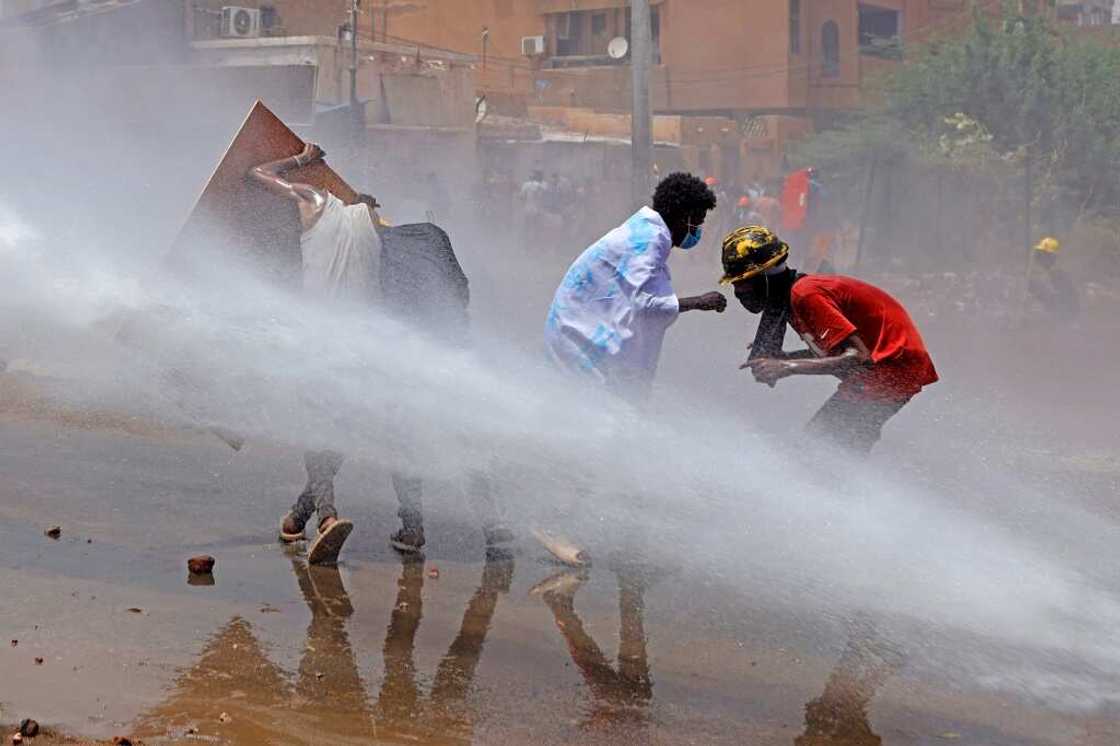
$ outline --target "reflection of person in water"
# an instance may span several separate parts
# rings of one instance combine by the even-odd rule
[[[823,695],[805,705],[805,733],[795,739],[795,746],[879,746],[883,740],[873,732],[869,720],[869,709],[872,700],[887,680],[902,664],[901,654],[878,635],[869,619],[860,616],[853,622],[848,644],[827,683]]]
[[[423,702],[417,682],[414,658],[415,641],[422,616],[422,593],[425,570],[423,557],[403,557],[396,604],[392,612],[383,649],[385,673],[375,712],[378,735],[423,740],[437,737],[446,742],[470,742],[472,735],[472,723],[464,705],[474,677],[497,604],[498,595],[509,591],[514,568],[512,555],[506,551],[490,549],[487,554],[480,585],[465,610],[458,634],[439,664],[427,702]]]
[[[337,566],[308,566],[301,558],[291,561],[303,597],[312,615],[307,630],[307,637],[295,684],[291,685],[285,672],[266,657],[248,622],[236,616],[207,643],[197,664],[177,681],[172,697],[142,719],[137,733],[154,735],[194,728],[198,737],[218,737],[241,743],[282,743],[304,740],[300,734],[312,733],[312,742],[371,741],[374,735],[371,711],[346,628],[353,609]],[[272,715],[282,711],[282,720]]]
[[[310,565],[293,557],[292,565],[303,596],[312,614],[307,630],[307,641],[299,666],[299,675],[295,688],[294,708],[302,714],[301,721],[314,724],[317,733],[330,733],[340,730],[346,734],[372,738],[374,733],[365,684],[359,672],[346,627],[353,608],[337,566]]]
[[[603,652],[585,628],[574,608],[574,595],[586,580],[586,574],[566,571],[542,581],[531,591],[539,595],[552,612],[557,626],[565,640],[572,658],[592,694],[593,708],[583,723],[584,728],[595,730],[623,726],[628,729],[643,726],[647,721],[653,686],[647,655],[647,640],[644,629],[644,595],[649,579],[638,566],[618,566],[616,571],[619,593],[620,629],[617,669],[613,668]]]
[[[180,677],[170,698],[139,721],[137,735],[156,736],[190,731],[197,737],[221,738],[240,743],[341,742],[368,743],[396,737],[447,742],[470,742],[472,721],[464,706],[500,594],[509,591],[514,565],[509,552],[489,551],[479,587],[466,608],[458,634],[438,666],[427,702],[421,702],[412,653],[422,614],[423,558],[404,557],[398,594],[384,646],[385,676],[375,708],[370,705],[346,628],[354,611],[337,567],[310,565],[298,557],[291,560],[298,585],[312,615],[294,687],[282,669],[268,659],[247,621],[236,616],[207,643],[197,664]]]

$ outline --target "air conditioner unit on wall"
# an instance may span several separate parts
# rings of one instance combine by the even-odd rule
[[[221,36],[227,38],[250,38],[260,36],[260,11],[256,9],[234,6],[227,6],[222,8]]]
[[[545,37],[542,35],[534,36],[522,37],[521,44],[523,56],[539,56],[545,54]]]

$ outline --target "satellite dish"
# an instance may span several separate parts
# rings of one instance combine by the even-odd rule
[[[626,38],[620,36],[611,40],[608,46],[608,55],[613,59],[619,60],[625,58],[629,50],[629,43]]]

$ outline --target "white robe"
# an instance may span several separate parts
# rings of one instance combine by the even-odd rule
[[[609,233],[589,248],[573,263],[556,292],[546,321],[545,340],[550,356],[563,369],[587,375],[621,393],[642,396],[647,395],[655,375],[665,333],[679,316],[679,301],[673,290],[667,261],[672,248],[671,234],[662,217],[649,207],[643,207],[624,224]]]
[[[312,227],[301,235],[301,242],[303,287],[306,292],[317,296],[358,303],[375,301],[380,295],[380,267],[381,243],[372,221],[368,207],[362,203],[348,206],[332,194],[328,194],[326,204],[319,218]]]

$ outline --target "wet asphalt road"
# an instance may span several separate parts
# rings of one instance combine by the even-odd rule
[[[611,559],[583,575],[559,572],[526,540],[509,555],[486,555],[479,531],[464,523],[443,519],[438,485],[429,504],[429,548],[423,561],[401,561],[384,541],[397,522],[389,479],[360,463],[347,464],[338,483],[340,506],[358,525],[339,569],[313,568],[274,542],[275,524],[304,480],[299,453],[256,443],[235,454],[217,439],[188,433],[83,429],[45,417],[4,417],[0,423],[0,571],[4,596],[0,609],[0,645],[0,723],[32,716],[67,733],[99,738],[127,732],[150,743],[192,743],[205,736],[226,743],[755,743],[759,744],[1114,743],[1116,730],[1104,717],[1062,714],[1040,705],[922,678],[907,668],[905,651],[876,636],[874,626],[819,624],[684,572]],[[217,557],[214,585],[188,584],[185,560],[198,552]],[[42,533],[51,524],[63,527],[57,541]]]

